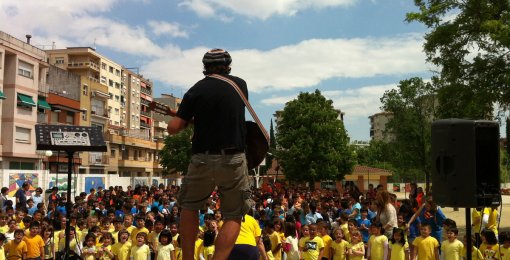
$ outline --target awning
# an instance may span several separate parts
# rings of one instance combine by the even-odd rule
[[[45,99],[43,99],[39,98],[38,101],[37,106],[42,109],[49,110],[51,110],[51,107]]]
[[[26,95],[19,93],[17,93],[18,102],[23,104],[24,105],[35,107],[36,105],[31,96]]]
[[[6,98],[2,91],[0,91],[0,99],[6,99]]]
[[[84,111],[78,109],[62,105],[52,104],[52,108],[57,109],[63,110],[65,111],[69,111],[77,113],[80,113]]]

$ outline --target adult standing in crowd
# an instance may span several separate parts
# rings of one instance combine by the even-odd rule
[[[420,223],[424,224],[429,224],[431,228],[431,236],[435,238],[439,241],[442,241],[442,231],[444,220],[446,220],[446,216],[443,213],[440,208],[432,199],[433,198],[428,198],[423,204],[418,211],[420,215],[419,216]]]
[[[377,219],[382,225],[385,231],[384,235],[390,238],[392,237],[393,228],[398,227],[396,210],[391,202],[390,193],[385,190],[381,191],[378,191],[376,195],[377,215]]]
[[[244,260],[251,260],[268,259],[264,249],[264,246],[260,238],[262,233],[261,229],[257,221],[250,215],[246,214],[241,224],[241,229],[239,235],[236,240],[235,245],[228,259],[231,260],[243,259]]]
[[[216,239],[214,259],[226,259],[229,255],[239,234],[242,218],[251,207],[249,200],[251,196],[247,172],[248,172],[245,153],[246,130],[245,125],[245,104],[233,87],[226,82],[209,76],[213,74],[218,74],[235,82],[247,98],[248,92],[246,83],[243,79],[230,75],[231,56],[226,50],[214,49],[207,52],[202,59],[205,78],[197,82],[184,96],[176,115],[168,124],[168,134],[177,134],[193,121],[194,125],[194,132],[192,142],[192,157],[187,174],[183,179],[178,199],[179,203],[182,207],[180,227],[183,255],[184,260],[193,259],[195,241],[198,230],[198,213],[216,186],[220,189],[221,211],[224,217],[224,223]]]
[[[26,208],[27,206],[27,200],[26,193],[29,189],[30,188],[30,184],[28,182],[24,182],[21,187],[17,190],[15,194],[16,202],[16,207],[17,209]]]

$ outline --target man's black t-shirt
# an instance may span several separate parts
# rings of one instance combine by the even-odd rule
[[[192,141],[192,153],[194,154],[209,151],[217,151],[223,149],[233,149],[244,150],[246,133],[245,124],[245,104],[231,85],[221,80],[208,77],[205,78],[197,82],[184,96],[177,113],[178,117],[186,121],[194,120],[194,135]],[[226,75],[222,75],[236,82],[239,87],[248,98],[248,92],[246,82],[242,79],[234,76]]]

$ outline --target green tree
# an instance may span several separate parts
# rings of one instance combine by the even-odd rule
[[[163,149],[159,152],[160,158],[160,163],[165,171],[170,172],[179,172],[186,175],[191,156],[191,139],[193,132],[193,127],[188,127],[176,135],[170,135],[165,138],[164,145]]]
[[[408,13],[406,20],[420,22],[430,29],[425,38],[424,50],[428,61],[438,67],[438,74],[432,79],[437,91],[440,107],[438,112],[441,118],[454,117],[480,119],[492,119],[494,102],[507,109],[510,103],[510,74],[507,70],[510,66],[510,1],[506,0],[413,0],[420,11]]]
[[[435,112],[436,100],[432,85],[423,81],[421,78],[413,78],[400,81],[398,88],[386,91],[381,99],[383,111],[393,112],[393,116],[388,122],[386,126],[388,133],[394,137],[390,143],[393,151],[392,162],[393,166],[403,172],[411,172],[416,171],[425,176],[426,184],[426,190],[429,191],[430,170],[431,124],[434,118]]]
[[[352,148],[348,145],[349,139],[344,128],[343,122],[339,118],[339,111],[334,109],[332,101],[325,98],[318,89],[313,93],[300,93],[296,99],[287,103],[281,115],[281,119],[278,123],[276,137],[278,147],[276,155],[288,181],[304,181],[311,182],[323,180],[341,180],[345,174],[352,172],[354,161]]]

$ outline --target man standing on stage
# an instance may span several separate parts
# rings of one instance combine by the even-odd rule
[[[194,244],[198,230],[198,211],[203,208],[212,191],[218,186],[224,223],[216,240],[213,259],[227,259],[240,231],[241,220],[251,207],[247,165],[245,153],[246,130],[245,125],[245,105],[242,99],[231,85],[221,80],[207,76],[214,74],[218,74],[235,82],[247,98],[248,92],[246,83],[243,79],[229,75],[230,71],[231,57],[228,52],[220,49],[214,49],[207,52],[203,58],[204,72],[205,78],[199,81],[185,94],[175,117],[168,123],[168,132],[175,135],[193,121],[194,131],[192,142],[192,156],[187,174],[183,179],[178,199],[179,204],[182,208],[180,226],[180,234],[184,260],[193,259]]]

